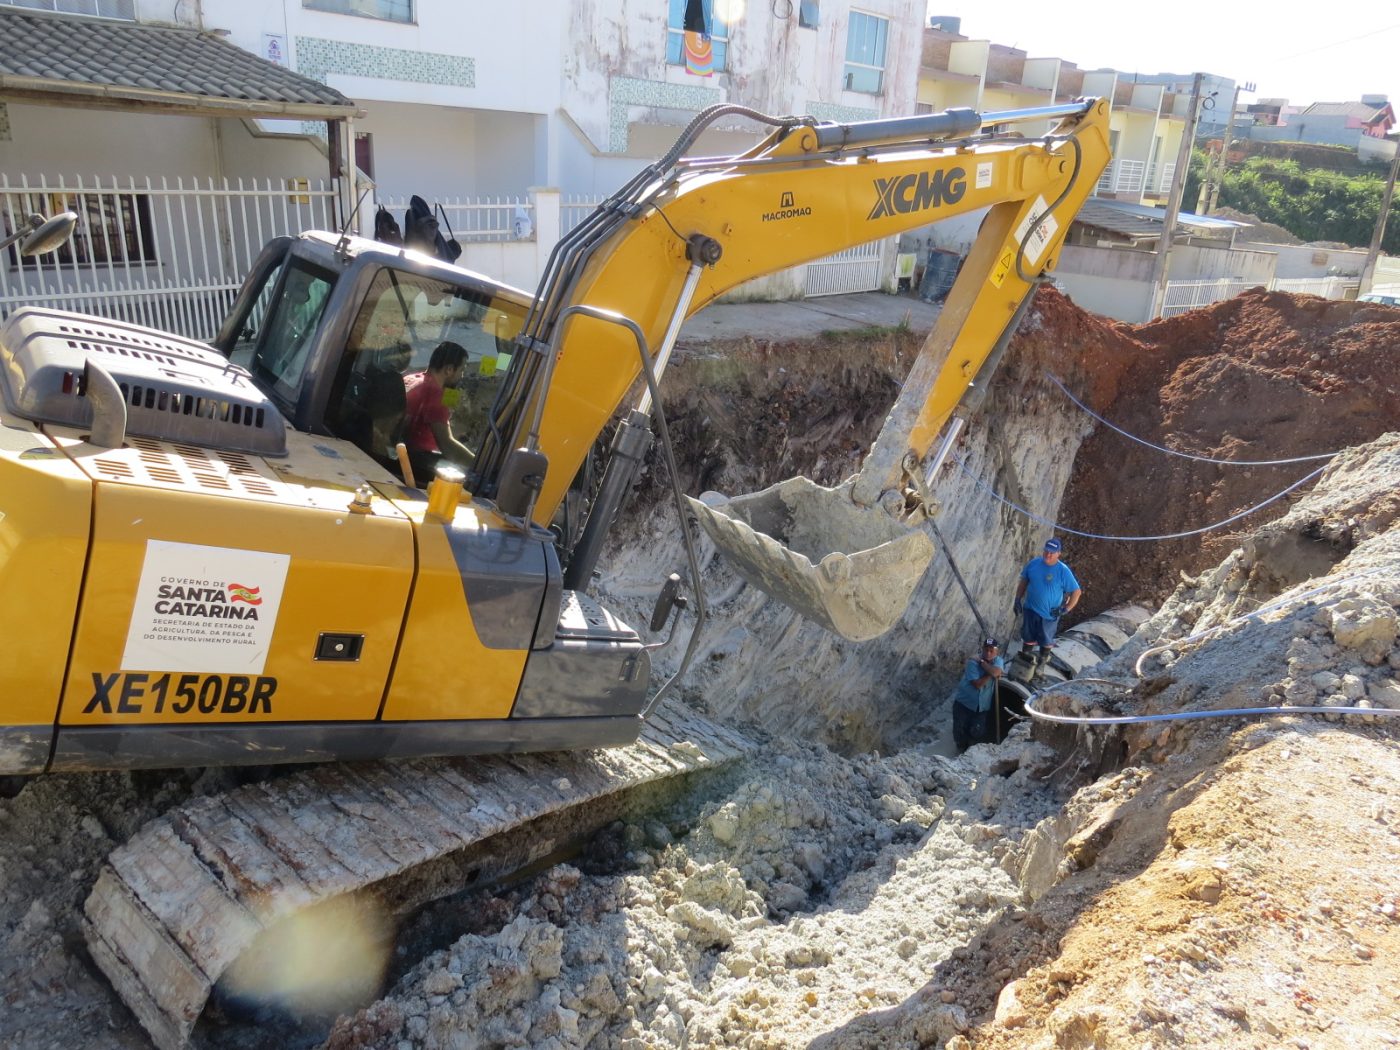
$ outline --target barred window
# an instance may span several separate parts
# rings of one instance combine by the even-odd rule
[[[376,19],[406,23],[414,23],[414,9],[413,0],[301,0],[304,8]]]

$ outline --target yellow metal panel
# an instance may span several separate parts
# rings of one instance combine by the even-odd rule
[[[857,158],[810,157],[805,151],[817,148],[812,131],[797,131],[761,149],[773,164],[679,177],[675,186],[595,252],[570,293],[571,300],[625,314],[642,326],[653,352],[658,347],[688,269],[685,238],[698,234],[714,239],[723,249],[718,263],[704,269],[688,312],[694,313],[723,292],[751,278],[979,208],[996,207],[1010,220],[1001,231],[979,237],[977,257],[963,267],[961,298],[983,297],[963,319],[968,327],[959,333],[945,320],[943,342],[965,345],[974,374],[1029,286],[1013,269],[1002,269],[1000,281],[988,282],[1006,249],[1020,247],[1011,238],[1039,198],[1041,208],[1054,204],[1055,235],[1039,259],[1029,263],[1027,277],[1040,273],[1056,252],[1074,215],[1108,160],[1107,107],[1100,101],[1077,127],[1081,161],[1073,184],[1074,152],[1069,143],[1010,142],[985,146],[913,148]],[[540,444],[551,464],[534,511],[537,523],[548,523],[593,441],[638,374],[638,354],[633,336],[618,326],[575,315],[552,336],[560,352],[540,425]],[[945,417],[955,403],[941,396],[927,418]]]
[[[490,649],[482,643],[473,624],[460,573],[442,525],[421,522],[426,503],[400,503],[400,508],[417,519],[419,570],[405,626],[402,648],[382,717],[386,720],[492,719],[508,717],[524,671],[528,650]],[[479,506],[458,508],[456,527],[504,527],[500,518]]]
[[[56,716],[82,579],[91,512],[92,484],[33,425],[6,414],[0,427],[0,596],[0,639],[0,725],[35,725],[52,723]]]
[[[64,698],[62,722],[67,725],[368,720],[375,718],[385,691],[415,567],[411,524],[387,504],[377,500],[384,512],[365,515],[291,507],[198,493],[101,484],[97,488],[92,549],[71,670]],[[204,675],[197,666],[123,667],[130,624],[148,621],[152,610],[134,606],[149,550],[148,540],[236,552],[258,552],[289,557],[280,603],[260,611],[274,621],[264,663],[239,676],[221,668]],[[363,635],[363,651],[356,662],[317,661],[314,654],[321,632]],[[203,653],[217,650],[211,661],[224,660],[217,621],[201,621]]]

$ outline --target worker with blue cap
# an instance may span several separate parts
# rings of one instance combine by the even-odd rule
[[[1060,618],[1076,606],[1082,595],[1080,584],[1067,564],[1061,560],[1061,541],[1053,536],[1045,544],[1043,554],[1031,560],[1021,572],[1014,603],[1014,612],[1022,617],[1021,637],[1023,650],[1032,660],[1033,673],[1038,673],[1048,662]]]
[[[979,655],[968,659],[952,705],[954,743],[959,753],[973,744],[995,742],[994,728],[997,682],[1004,674],[1005,667],[997,639],[989,637],[983,640]]]

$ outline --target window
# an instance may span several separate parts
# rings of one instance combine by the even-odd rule
[[[135,0],[0,0],[0,6],[9,6],[70,14],[90,15],[115,19],[132,20],[136,19]]]
[[[22,224],[30,214],[39,213],[48,218],[69,210],[78,214],[79,220],[72,237],[52,254],[41,257],[49,264],[114,265],[155,262],[156,256],[150,214],[150,198],[145,195],[113,193],[31,193],[9,195],[4,210],[4,227],[7,232],[14,230],[16,217]],[[12,247],[12,263],[39,267],[41,260],[33,256],[20,262]]]
[[[850,17],[844,75],[844,89],[872,94],[882,93],[889,23],[887,19],[852,10]]]
[[[412,23],[414,19],[413,0],[301,0],[304,8],[405,23]]]
[[[467,351],[467,368],[458,386],[445,392],[445,400],[453,406],[451,421],[453,433],[475,450],[485,436],[487,415],[510,364],[513,341],[524,321],[524,306],[496,297],[491,286],[447,286],[417,274],[383,269],[377,273],[349,336],[326,418],[332,433],[351,441],[391,469],[396,461],[392,447],[401,438],[405,401],[404,375],[427,368],[432,351],[442,340],[456,342]]]
[[[724,72],[727,67],[727,46],[729,38],[728,11],[730,0],[701,0],[705,18],[705,23],[709,30],[713,55],[712,69],[716,72]],[[685,16],[689,0],[669,0],[667,51],[667,63],[673,65],[685,66],[684,39]]]
[[[304,371],[319,325],[321,316],[334,284],[334,275],[315,270],[301,260],[291,259],[282,268],[281,278],[271,295],[267,312],[248,366],[256,379],[278,400],[287,405],[294,405],[302,385]]]
[[[803,28],[817,28],[819,24],[819,0],[800,0],[799,9],[799,26]]]

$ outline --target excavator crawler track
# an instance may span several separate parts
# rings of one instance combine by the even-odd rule
[[[389,885],[419,869],[478,847],[483,841],[583,806],[600,825],[617,810],[588,806],[649,784],[727,765],[756,749],[746,738],[670,700],[652,713],[635,744],[610,750],[322,766],[220,795],[195,799],[149,823],[110,856],[85,904],[84,930],[91,955],[161,1050],[185,1047],[216,983],[265,931],[294,914],[335,899]],[[548,843],[538,843],[534,855],[549,851]],[[588,829],[573,824],[573,836]]]

